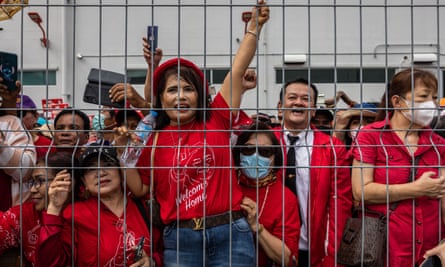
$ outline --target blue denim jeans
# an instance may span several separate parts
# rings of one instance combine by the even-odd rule
[[[221,225],[203,230],[196,231],[189,228],[177,228],[174,224],[165,227],[163,236],[164,242],[164,267],[180,267],[191,266],[195,267],[206,266],[225,266],[248,267],[255,266],[255,250],[252,232],[245,218],[241,218],[229,224]]]

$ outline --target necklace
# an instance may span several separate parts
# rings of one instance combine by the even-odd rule
[[[184,125],[169,126],[172,128],[165,131],[167,132],[168,131],[170,135],[172,142],[173,145],[178,145],[179,149],[180,148],[183,135],[184,136],[189,136],[195,132],[197,131],[194,129],[196,121],[197,120],[193,120],[193,122],[188,123]],[[178,137],[174,138],[174,133]]]
[[[260,218],[263,212],[265,206],[265,202],[266,203],[269,191],[269,189],[270,185],[267,185],[265,194],[262,205],[261,204],[261,208],[259,213],[258,218]]]

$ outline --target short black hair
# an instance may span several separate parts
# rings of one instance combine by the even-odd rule
[[[291,84],[304,84],[312,88],[314,92],[314,104],[318,103],[317,102],[318,94],[318,90],[316,86],[312,83],[308,83],[310,82],[306,79],[304,78],[297,78],[297,79],[286,82],[283,88],[281,88],[279,97],[279,101],[282,101],[285,92],[283,91]]]
[[[126,119],[133,118],[139,121],[142,119],[140,115],[137,112],[137,111],[130,109],[126,109],[128,110],[121,110],[118,112],[117,113],[115,117],[115,120],[118,126],[122,126],[124,124],[125,120]]]
[[[57,114],[54,120],[54,125],[56,128],[57,124],[57,123],[61,116],[68,114],[73,114],[79,116],[82,120],[84,124],[84,129],[82,129],[88,133],[89,133],[90,129],[91,129],[90,124],[90,120],[87,114],[82,111],[78,109],[68,108],[66,108]]]
[[[323,108],[317,108],[315,112],[315,116],[320,115],[325,116],[329,119],[328,120],[332,122],[334,119],[333,114],[329,109]]]

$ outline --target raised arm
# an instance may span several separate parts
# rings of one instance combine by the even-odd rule
[[[5,173],[11,176],[13,180],[18,182],[23,178],[25,182],[29,177],[36,160],[36,151],[30,135],[23,127],[20,120],[15,116],[10,115],[4,116],[3,120],[4,124],[9,124],[9,129],[0,129],[0,167],[2,167]]]
[[[144,86],[144,92],[145,100],[150,103],[152,103],[151,95],[152,93],[151,86],[151,82],[152,74],[157,67],[158,67],[163,55],[163,52],[161,48],[157,48],[155,52],[155,55],[152,59],[152,55],[151,51],[150,46],[146,38],[144,36],[143,41],[143,52],[144,58],[146,62],[148,65],[145,83]]]
[[[243,82],[243,78],[245,73],[255,54],[257,46],[257,39],[260,35],[261,30],[263,26],[269,19],[269,7],[265,5],[265,0],[260,0],[257,6],[252,9],[252,18],[248,26],[247,31],[234,58],[231,71],[226,76],[220,91],[220,93],[230,107],[234,109],[233,112],[235,116],[238,112],[238,108],[240,107],[242,94],[244,93]]]
[[[58,173],[53,181],[52,181],[48,190],[48,196],[49,202],[47,211],[42,213],[42,224],[40,230],[39,242],[36,251],[36,266],[66,266],[70,263],[72,254],[71,251],[71,236],[72,230],[71,225],[71,221],[67,221],[61,216],[64,205],[68,199],[72,186],[70,173],[65,170]]]
[[[121,170],[126,178],[126,183],[129,191],[136,197],[141,197],[145,196],[148,192],[149,188],[148,186],[144,184],[139,173],[138,169],[133,166],[127,166],[125,162],[121,160]],[[114,144],[112,144],[116,147],[118,154],[118,158],[121,159],[122,155],[127,147],[128,145],[129,139],[135,139],[137,138],[134,133],[130,133],[126,127],[122,126],[123,127],[118,127],[114,129]]]

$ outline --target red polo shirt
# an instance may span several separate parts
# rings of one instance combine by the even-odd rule
[[[439,234],[439,229],[442,225],[439,215],[440,205],[439,200],[426,197],[401,201],[389,217],[389,266],[412,266],[413,253],[418,264],[423,260],[424,253],[435,246],[441,238]],[[408,182],[413,158],[403,142],[385,121],[380,121],[368,125],[362,128],[352,149],[352,153],[355,159],[375,166],[374,173],[374,182],[384,184],[403,184]],[[424,172],[432,171],[438,174],[439,168],[445,164],[445,140],[428,128],[423,128],[419,134],[418,148],[414,154],[415,158],[420,156],[416,170],[415,179],[419,178]],[[368,205],[369,208],[385,213],[387,212],[387,204]],[[413,249],[413,233],[415,240]]]

